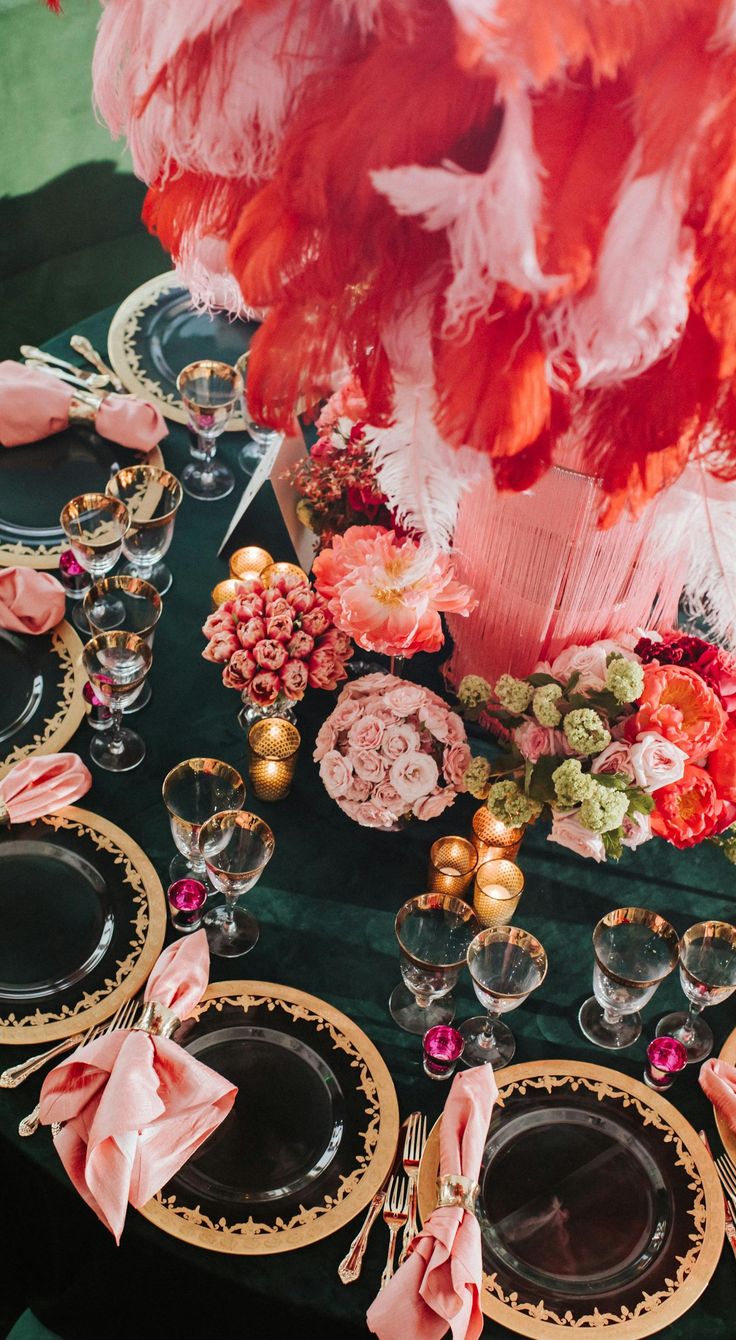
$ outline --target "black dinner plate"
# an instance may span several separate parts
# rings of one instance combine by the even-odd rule
[[[72,703],[78,671],[73,662],[74,650],[82,650],[78,640],[65,625],[64,638],[58,629],[42,635],[21,635],[0,628],[0,777],[15,762],[37,751],[38,745],[48,740],[52,733],[59,745],[72,734],[81,719],[82,711],[76,700]]]

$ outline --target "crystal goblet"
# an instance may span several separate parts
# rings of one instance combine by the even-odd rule
[[[121,572],[149,582],[161,595],[170,589],[172,582],[171,572],[162,561],[172,541],[177,512],[183,497],[182,485],[176,477],[164,468],[147,465],[136,465],[119,470],[107,484],[107,493],[123,502],[128,509],[130,525],[123,539],[123,552],[128,560]]]
[[[679,951],[680,982],[688,1003],[688,1010],[673,1012],[660,1020],[656,1029],[656,1036],[667,1035],[682,1043],[687,1051],[687,1064],[704,1061],[711,1052],[714,1040],[711,1029],[702,1017],[704,1008],[724,1002],[736,989],[736,927],[728,923],[717,921],[700,922],[687,930],[680,940]]]
[[[190,876],[206,881],[207,877],[204,859],[199,844],[199,832],[205,821],[220,811],[239,809],[244,804],[246,789],[242,776],[230,764],[211,758],[199,757],[185,760],[169,771],[163,782],[162,797],[168,812],[173,840],[180,854],[172,859],[169,869],[172,882]]]
[[[86,493],[71,499],[60,512],[60,523],[68,540],[73,556],[95,581],[107,575],[115,565],[121,555],[123,538],[129,526],[129,515],[126,507],[120,500],[98,493]],[[77,603],[72,614],[73,621],[79,630],[89,636],[90,627],[82,605]],[[108,627],[117,627],[117,616]]]
[[[156,626],[161,615],[163,606],[160,594],[149,582],[130,576],[117,574],[100,580],[93,585],[85,598],[83,607],[92,632],[97,633],[116,627],[138,635],[152,648]],[[124,709],[124,714],[136,713],[149,703],[152,695],[150,684],[147,679],[132,705]]]
[[[181,481],[184,490],[191,496],[200,500],[216,500],[226,497],[234,487],[235,479],[229,467],[215,460],[216,441],[225,429],[233,413],[242,385],[240,374],[230,365],[220,361],[204,359],[188,364],[177,376],[177,389],[188,414],[190,424],[197,436],[199,457],[190,461],[182,472]]]
[[[401,972],[403,981],[394,988],[389,1001],[389,1010],[394,1021],[406,1031],[423,1036],[434,1025],[450,1023],[454,1017],[455,1003],[451,993],[464,964],[468,947],[479,928],[473,909],[463,900],[443,893],[428,892],[405,902],[396,916],[395,931],[401,953]]]
[[[547,955],[542,945],[533,935],[518,927],[499,925],[481,930],[468,948],[467,961],[475,994],[488,1013],[483,1016],[475,1016],[463,1023],[459,1030],[464,1040],[463,1064],[470,1066],[491,1063],[496,1070],[509,1064],[515,1053],[516,1043],[512,1031],[499,1017],[519,1007],[543,982],[547,971]]]
[[[116,772],[127,771],[137,766],[145,756],[145,744],[137,733],[121,726],[123,709],[133,702],[143,685],[152,661],[151,648],[145,640],[133,633],[117,630],[100,633],[91,639],[83,648],[82,659],[85,670],[97,696],[110,708],[112,719],[109,729],[95,736],[90,745],[90,756],[97,765],[106,770]]]
[[[591,1042],[608,1049],[619,1049],[633,1044],[640,1036],[642,1025],[640,1010],[652,997],[660,984],[677,963],[678,937],[673,927],[660,915],[641,908],[622,908],[610,912],[599,921],[592,934],[595,962],[593,982],[594,995],[585,1001],[578,1015],[581,1031]]]
[[[209,911],[203,919],[211,952],[217,956],[228,957],[242,956],[253,948],[259,937],[259,926],[255,917],[243,907],[236,906],[239,898],[256,884],[274,851],[275,839],[269,826],[256,815],[242,810],[231,810],[215,815],[202,825],[199,840],[208,875],[214,887],[225,895],[225,905]]]
[[[283,435],[278,431],[258,423],[251,415],[247,400],[247,376],[250,351],[248,350],[237,359],[235,366],[241,378],[242,388],[240,399],[242,416],[250,439],[241,449],[238,455],[239,463],[246,473],[251,474],[268,449],[281,441]]]

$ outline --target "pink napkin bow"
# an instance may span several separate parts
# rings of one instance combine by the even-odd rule
[[[0,362],[0,445],[12,447],[33,442],[63,430],[68,425],[70,405],[75,395],[73,387],[44,372],[9,360]],[[121,446],[148,453],[165,436],[167,429],[162,415],[152,404],[127,396],[106,394],[95,416],[94,427],[99,434]]]
[[[372,1304],[367,1314],[368,1327],[382,1340],[439,1340],[450,1328],[454,1340],[477,1340],[484,1326],[480,1302],[482,1267],[480,1227],[474,1214],[461,1206],[435,1208],[422,1232],[414,1239],[407,1259]],[[483,1065],[456,1075],[445,1108],[440,1129],[439,1176],[458,1175],[477,1181],[497,1087],[490,1065]]]
[[[64,1167],[77,1190],[119,1242],[129,1201],[137,1209],[161,1188],[229,1114],[238,1089],[171,1040],[136,1028],[112,1031],[80,1048],[48,1074],[41,1091],[40,1118],[43,1123],[65,1123],[53,1139]],[[209,949],[203,929],[169,947],[161,955],[149,979],[143,998],[172,1012],[181,1022],[193,1013],[207,986],[209,975]]]
[[[736,1068],[724,1061],[716,1058],[710,1058],[704,1062],[700,1069],[699,1080],[702,1090],[731,1130],[736,1133]]]
[[[0,628],[20,634],[42,634],[53,628],[65,617],[65,592],[60,582],[49,573],[28,568],[12,566],[0,570]]]
[[[57,811],[77,800],[91,788],[92,780],[90,772],[79,757],[72,753],[60,753],[28,758],[17,763],[0,782],[0,809],[6,808],[11,823],[24,823]]]

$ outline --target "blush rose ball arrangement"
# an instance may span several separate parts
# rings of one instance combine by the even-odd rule
[[[548,839],[593,860],[619,859],[624,847],[634,849],[657,835],[681,850],[709,839],[719,842],[731,860],[736,856],[736,735],[736,658],[703,639],[675,632],[665,636],[655,633],[567,648],[551,663],[541,663],[523,680],[503,674],[493,688],[479,676],[466,676],[457,691],[466,716],[477,718],[485,713],[505,743],[504,780],[491,782],[491,768],[485,759],[475,759],[466,779],[469,788],[499,820],[515,826],[529,823],[546,810],[552,821]]]

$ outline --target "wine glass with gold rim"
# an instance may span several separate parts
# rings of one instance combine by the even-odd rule
[[[118,561],[122,550],[123,539],[129,525],[129,512],[120,500],[100,493],[87,493],[77,496],[65,504],[60,515],[60,522],[75,558],[81,567],[87,571],[94,582],[107,575]],[[82,605],[76,605],[71,618],[78,629],[88,636],[91,629]],[[106,624],[106,630],[119,625],[119,610],[111,615],[108,609],[108,615],[113,621]],[[105,614],[101,610],[96,625],[100,626]]]
[[[186,366],[177,377],[177,389],[188,414],[189,422],[197,437],[198,457],[188,463],[181,475],[181,485],[189,495],[200,500],[216,500],[226,497],[234,487],[234,476],[229,467],[215,460],[217,438],[223,433],[232,415],[242,388],[242,379],[236,369],[229,364],[215,360],[197,360]]]
[[[451,1023],[455,1012],[455,1003],[451,993],[464,965],[468,947],[480,926],[471,907],[463,899],[437,892],[427,892],[406,902],[396,915],[395,930],[400,949],[402,982],[395,987],[389,1001],[389,1010],[394,1021],[405,1031],[421,1035],[434,1025]]]
[[[673,927],[661,916],[646,909],[630,907],[613,910],[600,920],[592,933],[595,959],[593,983],[594,994],[581,1007],[578,1018],[582,1032],[591,1042],[608,1049],[618,1049],[632,1045],[640,1035],[642,1027],[640,1009],[648,1003],[661,983],[675,967],[678,957],[678,936]]]
[[[238,899],[256,884],[274,851],[275,839],[267,823],[254,814],[241,810],[232,810],[216,814],[202,825],[199,836],[200,847],[211,883],[225,896],[225,906],[212,909],[203,919],[211,952],[216,956],[227,957],[243,956],[256,945],[260,933],[257,919],[245,908],[237,905]]]
[[[127,771],[139,765],[145,755],[145,744],[137,733],[122,726],[123,709],[133,702],[143,686],[152,661],[151,648],[145,640],[135,634],[117,630],[98,634],[84,646],[82,654],[83,665],[97,696],[111,710],[112,720],[108,729],[95,736],[90,745],[90,756],[99,767],[112,772]]]
[[[120,628],[124,631],[134,633],[145,640],[152,650],[155,630],[163,608],[160,594],[150,583],[132,576],[116,574],[96,582],[84,598],[83,607],[92,633],[96,634],[112,627]],[[139,711],[149,703],[152,695],[149,681],[147,679],[133,703],[123,710],[125,714]]]
[[[235,366],[241,378],[242,386],[240,400],[242,415],[249,437],[248,442],[240,449],[238,460],[246,473],[251,474],[259,462],[269,449],[276,446],[282,439],[282,433],[257,422],[250,413],[247,396],[247,381],[250,350],[246,350],[237,360]]]
[[[122,501],[128,510],[130,525],[123,539],[123,552],[128,560],[121,573],[148,581],[161,595],[170,589],[172,582],[171,572],[162,560],[171,545],[177,512],[183,497],[181,482],[165,468],[148,465],[134,465],[119,470],[107,484],[106,493]]]
[[[464,1040],[462,1063],[468,1067],[490,1062],[496,1070],[509,1064],[515,1054],[516,1042],[511,1030],[499,1017],[517,1008],[544,982],[547,971],[547,955],[541,943],[523,928],[499,924],[483,930],[475,937],[468,949],[467,961],[475,994],[487,1011],[486,1015],[472,1017],[461,1025],[460,1032]]]
[[[220,811],[241,809],[245,799],[246,789],[242,776],[236,769],[221,760],[205,757],[195,757],[183,761],[170,770],[163,782],[162,795],[169,817],[172,836],[179,853],[170,864],[169,871],[172,882],[191,876],[208,883],[205,864],[199,843],[199,832],[205,821]]]
[[[712,1030],[702,1017],[702,1012],[706,1007],[723,1003],[736,989],[736,927],[728,923],[717,921],[700,922],[687,930],[680,940],[679,949],[680,982],[688,1002],[688,1010],[673,1012],[660,1020],[656,1029],[656,1036],[671,1036],[683,1044],[686,1050],[688,1063],[702,1062],[711,1053],[714,1040]]]

